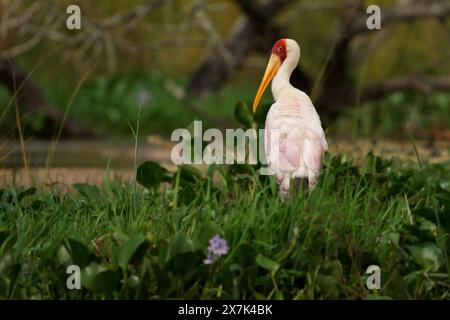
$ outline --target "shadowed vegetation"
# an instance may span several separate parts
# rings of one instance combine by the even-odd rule
[[[206,176],[191,167],[180,167],[176,173],[170,173],[155,163],[145,162],[138,170],[138,179],[146,188],[123,184],[116,181],[106,181],[103,188],[82,184],[74,185],[75,192],[63,193],[8,187],[0,190],[0,219],[2,227],[0,234],[0,298],[173,298],[330,299],[343,298],[448,299],[450,280],[449,250],[450,212],[450,163],[426,165],[421,170],[416,163],[396,164],[369,154],[360,168],[339,155],[328,155],[319,185],[310,195],[304,186],[285,204],[279,202],[274,181],[254,174],[254,168],[248,166],[210,167]],[[212,265],[203,265],[209,238],[217,234],[226,239],[230,247],[230,252]],[[382,290],[371,292],[365,288],[366,268],[373,264],[380,265],[382,272]],[[78,264],[82,270],[82,291],[69,291],[66,287],[66,266]]]

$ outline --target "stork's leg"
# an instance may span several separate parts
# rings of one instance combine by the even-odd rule
[[[287,199],[289,197],[290,183],[290,176],[288,175],[284,175],[282,179],[278,180],[279,182],[279,188],[280,196],[283,201]]]
[[[318,177],[318,172],[312,170],[308,170],[308,186],[310,191],[312,191],[315,187],[317,183]]]

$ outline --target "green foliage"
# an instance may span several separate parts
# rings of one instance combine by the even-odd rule
[[[130,131],[126,120],[135,119],[138,108],[141,107],[141,120],[145,133],[164,132],[169,132],[178,127],[184,126],[193,118],[193,114],[187,110],[168,88],[167,84],[168,79],[157,72],[149,74],[135,74],[121,75],[114,77],[98,77],[86,83],[78,93],[71,111],[71,117],[76,120],[100,133],[108,133],[114,135],[122,135]],[[51,90],[46,91],[46,95],[59,106],[64,107],[73,89],[60,84],[56,90],[52,86]]]
[[[75,185],[76,192],[64,194],[49,194],[40,190],[6,187],[0,191],[0,219],[3,229],[0,233],[0,298],[54,298],[58,299],[105,298],[162,299],[168,298],[215,299],[432,299],[449,299],[450,271],[449,255],[450,251],[450,163],[424,165],[423,169],[412,163],[397,164],[369,153],[361,167],[342,156],[327,153],[319,186],[311,193],[301,186],[285,204],[280,203],[274,179],[256,175],[252,167],[244,174],[237,172],[235,166],[211,166],[206,175],[189,166],[184,166],[172,174],[157,164],[145,163],[140,167],[142,186],[135,191],[134,186],[110,181],[107,189],[81,184]],[[205,265],[208,242],[215,234],[227,239],[230,251],[211,265]],[[365,288],[366,270],[370,264],[380,265],[382,273],[382,289],[374,293]],[[74,263],[81,268],[82,290],[68,290],[66,267]]]
[[[250,101],[255,93],[253,86],[241,86],[237,91],[235,86],[225,86],[207,98],[201,99],[187,95],[183,101],[177,96],[175,91],[184,88],[185,84],[181,79],[176,81],[156,71],[147,74],[137,73],[118,75],[114,77],[97,77],[85,83],[78,93],[70,112],[70,117],[96,132],[117,136],[129,134],[129,128],[127,120],[135,119],[138,108],[141,106],[141,113],[142,133],[147,134],[170,134],[174,129],[186,126],[195,119],[196,115],[189,106],[193,104],[207,113],[216,116],[221,116],[231,119],[235,101],[242,99]],[[46,97],[57,105],[64,109],[74,88],[61,83],[49,85],[43,85]],[[42,116],[33,114],[33,117],[25,117],[24,121],[30,132],[47,124]],[[0,92],[0,109],[8,100],[3,100]],[[208,126],[208,119],[204,119],[204,125]],[[14,115],[10,109],[11,122]]]
[[[450,114],[448,111],[450,107],[450,94],[442,92],[431,95],[425,97],[415,93],[408,93],[396,92],[386,97],[378,100],[365,103],[359,107],[349,108],[342,113],[335,124],[331,125],[331,132],[347,136],[352,133],[354,136],[377,137],[391,137],[395,135],[407,138],[406,127],[413,133],[423,133],[423,131],[435,129],[437,131],[450,127]]]
[[[157,163],[151,161],[147,161],[139,166],[137,170],[137,174],[136,179],[139,183],[148,189],[158,188],[162,182],[169,180],[170,182],[170,177],[167,170]]]

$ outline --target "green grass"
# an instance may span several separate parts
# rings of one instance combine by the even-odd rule
[[[207,174],[202,175],[191,167],[180,167],[176,173],[168,172],[155,163],[144,163],[138,170],[139,186],[107,180],[102,188],[82,184],[74,185],[76,191],[65,193],[15,187],[6,187],[0,191],[0,289],[0,298],[46,298],[59,299],[107,298],[142,299],[154,298],[235,299],[365,299],[382,298],[405,299],[448,299],[450,295],[449,235],[450,227],[450,163],[426,165],[421,170],[416,163],[395,164],[370,154],[360,167],[339,155],[327,155],[318,187],[310,194],[303,185],[285,204],[280,202],[273,179],[256,175],[252,166],[233,166],[210,167]],[[217,234],[227,240],[231,251],[212,265],[204,265],[209,238]],[[73,263],[82,268],[82,290],[68,290],[66,286],[66,267]],[[380,265],[382,288],[378,292],[365,288],[367,266]]]

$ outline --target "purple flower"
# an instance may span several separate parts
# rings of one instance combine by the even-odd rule
[[[229,250],[226,240],[221,238],[220,236],[216,235],[209,241],[210,245],[208,248],[208,250],[212,252],[214,255],[221,256],[227,254]]]
[[[210,252],[208,252],[207,258],[203,260],[203,263],[207,265],[213,264],[217,259],[217,256],[215,256]]]
[[[203,262],[208,265],[214,263],[220,256],[228,254],[229,248],[226,241],[226,240],[222,238],[218,235],[217,235],[212,238],[211,238],[209,242],[208,253],[207,257]]]

